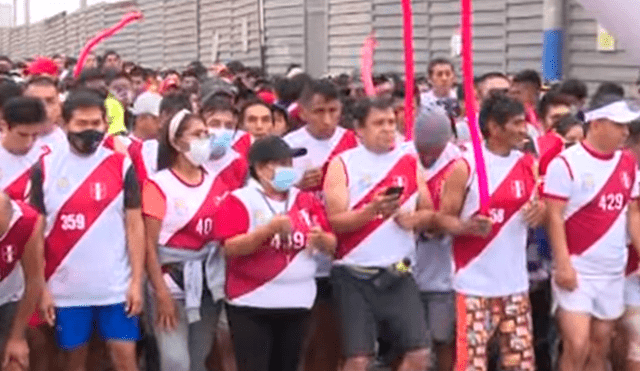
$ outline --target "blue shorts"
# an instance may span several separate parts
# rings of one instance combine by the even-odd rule
[[[140,337],[139,317],[128,317],[126,312],[124,303],[117,304],[104,306],[92,306],[64,307],[56,308],[56,338],[59,346],[64,350],[72,350],[88,343],[95,328],[101,337],[106,341],[112,340],[121,341],[138,341]]]

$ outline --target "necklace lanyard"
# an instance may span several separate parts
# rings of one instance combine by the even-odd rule
[[[279,214],[279,213],[275,211],[275,210],[269,201],[266,195],[260,190],[258,190],[258,191],[262,197],[269,209],[272,213],[274,217],[275,216]],[[284,211],[285,215],[288,211],[289,195],[288,192],[285,200]]]

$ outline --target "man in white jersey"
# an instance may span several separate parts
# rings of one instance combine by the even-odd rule
[[[307,154],[293,159],[293,166],[304,172],[304,176],[299,185],[300,189],[313,192],[323,201],[322,184],[330,161],[339,154],[358,145],[355,133],[338,126],[342,111],[342,105],[339,99],[339,93],[334,84],[327,80],[311,81],[304,90],[299,100],[302,117],[307,124],[301,128],[285,136],[284,140],[293,148],[307,148]],[[318,254],[314,256],[318,262],[317,278],[318,293],[312,314],[311,330],[309,334],[311,342],[308,347],[308,352],[305,364],[306,370],[335,370],[338,365],[340,350],[337,323],[331,301],[331,290],[329,280],[329,275],[331,268],[331,258],[324,254]]]
[[[486,140],[482,148],[486,165],[489,198],[488,213],[490,217],[482,216],[477,169],[472,151],[467,151],[456,164],[444,183],[437,218],[442,230],[453,235],[453,250],[455,269],[453,284],[457,294],[458,310],[457,324],[459,341],[456,369],[480,371],[488,370],[488,346],[495,335],[500,340],[502,370],[535,370],[530,301],[528,297],[529,285],[526,258],[527,231],[529,226],[539,225],[544,219],[544,204],[535,201],[536,175],[535,159],[516,150],[526,135],[525,113],[522,104],[501,94],[494,94],[485,100],[479,115],[482,134]]]
[[[453,63],[447,59],[443,58],[437,58],[430,61],[428,68],[428,78],[431,85],[431,89],[420,96],[420,101],[423,106],[428,106],[435,103],[443,104],[448,101],[457,100],[457,96],[454,87],[455,80],[456,78]]]
[[[46,123],[40,139],[43,144],[49,146],[53,151],[60,146],[66,146],[67,141],[66,136],[60,126],[62,125],[62,107],[58,88],[55,81],[48,77],[44,76],[40,76],[30,80],[25,87],[23,96],[37,98],[41,100],[46,110]]]
[[[343,350],[346,361],[343,369],[347,371],[365,371],[374,352],[377,330],[383,325],[395,348],[401,352],[402,358],[399,370],[424,370],[428,364],[427,329],[417,287],[411,274],[409,257],[415,253],[415,241],[414,230],[422,231],[427,229],[433,220],[432,204],[423,177],[419,171],[416,157],[403,146],[396,145],[396,123],[391,100],[381,99],[373,100],[365,99],[357,107],[357,131],[362,145],[342,153],[331,161],[326,175],[324,187],[329,221],[338,238],[339,245],[331,274],[335,303],[341,319]]]
[[[448,371],[453,370],[455,329],[455,295],[452,282],[453,272],[452,240],[449,235],[421,233],[418,237],[414,275],[420,291],[420,295],[423,302],[432,351],[439,371]],[[446,112],[439,106],[432,104],[421,108],[415,122],[414,135],[414,143],[429,192],[434,204],[434,209],[438,211],[442,185],[455,165],[462,153],[461,149],[451,142],[452,137],[451,122]]]
[[[4,119],[0,118],[0,189],[9,195],[13,199],[22,200],[26,198],[31,168],[49,148],[36,144],[46,118],[45,110],[39,99],[24,97],[15,97],[6,102],[3,107]]]
[[[5,371],[14,369],[23,370],[29,369],[29,349],[26,339],[26,328],[30,317],[41,295],[44,284],[44,278],[42,273],[43,261],[42,219],[35,210],[26,204],[19,201],[13,201],[4,193],[0,191],[0,356],[0,368]],[[22,278],[23,274],[26,285],[22,288]]]
[[[103,100],[91,91],[72,92],[65,102],[63,112],[69,145],[44,157],[32,171],[31,203],[46,217],[45,242],[45,276],[48,286],[42,301],[45,318],[50,325],[55,325],[58,344],[65,352],[67,370],[84,370],[88,351],[87,344],[95,328],[106,342],[116,370],[137,370],[135,343],[139,336],[138,316],[142,308],[142,277],[144,265],[144,232],[140,206],[140,194],[138,182],[130,161],[125,155],[108,149],[101,144],[107,129],[106,115]]]
[[[634,248],[640,249],[640,210],[637,200],[638,195],[637,164],[633,154],[619,150],[629,135],[628,123],[640,118],[640,110],[615,96],[603,96],[592,103],[591,109],[586,115],[588,126],[585,141],[564,151],[551,162],[547,170],[544,189],[549,211],[549,237],[553,251],[554,265],[552,288],[558,308],[557,316],[563,343],[563,352],[560,359],[560,371],[587,370],[607,370],[607,359],[615,322],[624,312],[624,275],[627,256],[627,230]]]

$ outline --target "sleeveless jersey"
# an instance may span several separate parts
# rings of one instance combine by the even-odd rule
[[[247,186],[234,192],[223,201],[219,208],[214,224],[216,237],[222,240],[253,231],[260,226],[268,224],[275,214],[287,214],[291,220],[292,232],[285,241],[278,234],[265,241],[257,251],[245,256],[227,257],[227,270],[226,291],[228,302],[234,305],[264,308],[312,308],[316,295],[315,271],[318,265],[312,255],[321,252],[311,252],[307,243],[307,236],[311,228],[316,225],[327,231],[331,231],[321,202],[313,194],[295,189],[290,190],[287,201],[278,202],[263,195],[261,186],[254,180],[250,180]]]
[[[574,146],[563,152],[549,164],[543,191],[547,197],[568,201],[564,214],[567,243],[573,266],[579,274],[587,276],[621,276],[624,272],[627,259],[627,212],[629,203],[638,197],[637,166],[635,158],[630,152],[617,151],[611,155],[603,155],[588,147],[586,143]]]
[[[400,198],[401,210],[412,211],[416,209],[418,197],[417,178],[418,167],[416,157],[405,147],[398,147],[387,154],[376,154],[369,151],[363,145],[339,154],[345,170],[348,184],[350,210],[357,210],[364,207],[380,192],[392,186],[403,186],[404,190]],[[338,247],[334,264],[341,265],[350,265],[366,267],[386,267],[415,254],[415,241],[413,232],[403,230],[392,218],[385,219],[379,218],[370,222],[359,230],[352,232],[338,234]]]
[[[421,291],[438,292],[445,292],[453,290],[453,270],[452,239],[449,235],[428,237],[422,235],[417,238],[416,259],[413,274]],[[433,201],[434,209],[438,210],[442,190],[442,186],[462,152],[459,147],[449,142],[444,150],[432,166],[427,169],[421,168],[425,175],[426,184]]]
[[[0,189],[4,191],[10,198],[17,200],[24,200],[27,198],[31,171],[32,166],[37,163],[42,156],[50,152],[49,147],[43,145],[35,144],[31,150],[24,155],[16,155],[11,153],[0,145]]]
[[[247,132],[242,131],[238,130],[238,131],[234,133],[232,141],[231,148],[239,154],[244,158],[247,158],[250,148],[254,141],[251,135]]]
[[[165,198],[166,210],[159,237],[159,244],[173,248],[197,251],[213,240],[213,220],[215,211],[223,198],[232,191],[240,187],[244,179],[241,174],[246,173],[245,163],[237,154],[232,152],[216,162],[208,163],[203,174],[202,182],[197,186],[188,185],[178,178],[171,169],[165,169],[152,176],[149,181],[157,186]]]
[[[0,305],[20,300],[23,294],[24,288],[23,272],[20,264],[20,260],[24,252],[26,245],[35,229],[38,218],[38,213],[28,205],[19,201],[12,201],[13,214],[7,231],[2,235],[0,235]]]
[[[307,148],[307,154],[293,159],[293,166],[305,170],[317,168],[321,168],[323,173],[321,184],[313,189],[307,190],[315,193],[320,200],[324,200],[324,196],[322,190],[327,169],[330,162],[335,156],[347,150],[357,146],[357,140],[354,132],[345,129],[341,127],[337,127],[332,137],[326,140],[319,140],[310,135],[305,126],[289,134],[283,138],[292,148]],[[317,277],[328,277],[331,267],[331,258],[323,254],[316,255],[318,262]]]
[[[125,174],[131,165],[130,160],[124,155],[100,146],[94,154],[83,158],[75,154],[67,147],[44,157],[42,161],[44,206],[47,214],[45,237],[45,277],[57,306],[63,307],[70,306],[108,305],[124,302],[130,276],[130,267],[126,243],[124,189]]]
[[[125,137],[123,136],[119,137],[119,139],[127,148],[127,152],[136,172],[136,175],[141,185],[148,177],[143,155],[142,151],[143,149],[143,141],[131,135]]]
[[[523,207],[532,198],[536,184],[536,164],[533,157],[514,150],[506,157],[497,156],[483,146],[487,172],[490,201],[489,217],[492,221],[492,229],[487,238],[472,236],[458,236],[454,238],[453,246],[455,267],[454,286],[455,290],[464,294],[487,297],[505,296],[528,291],[528,278],[526,254],[526,246],[528,226],[522,217]],[[472,150],[462,155],[462,159],[469,167],[469,176],[467,184],[467,192],[460,216],[461,220],[467,220],[478,213],[480,206],[477,174]]]

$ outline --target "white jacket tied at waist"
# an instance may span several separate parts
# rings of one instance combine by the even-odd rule
[[[158,245],[159,259],[161,265],[176,263],[183,263],[184,293],[185,305],[188,322],[193,323],[200,320],[200,308],[202,299],[203,285],[205,278],[203,272],[203,267],[206,274],[206,278],[209,288],[212,293],[221,293],[224,284],[225,270],[225,265],[223,257],[217,243],[209,243],[198,251],[194,251]]]

